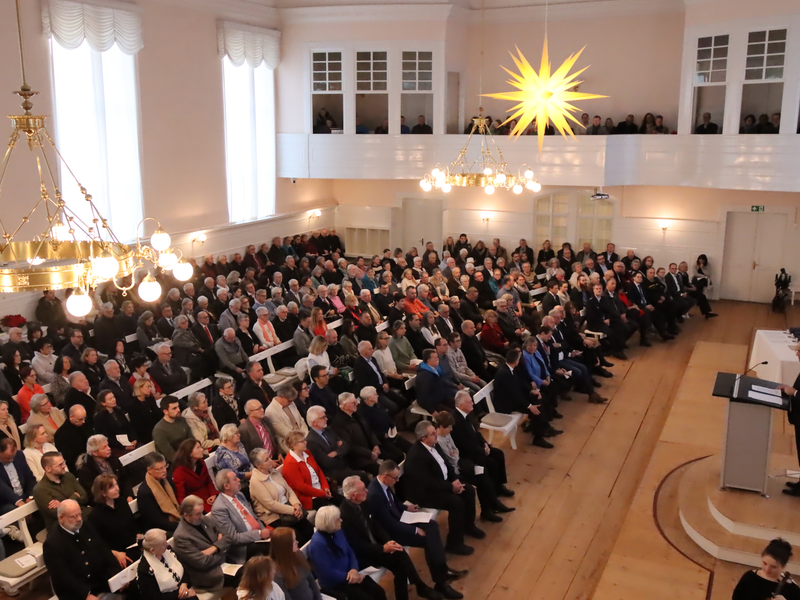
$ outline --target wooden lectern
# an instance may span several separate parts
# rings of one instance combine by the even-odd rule
[[[751,393],[758,393],[753,386],[776,389],[780,383],[728,373],[718,373],[714,385],[713,396],[728,398],[728,405],[720,484],[722,488],[734,488],[753,491],[766,495],[771,448],[773,409],[789,410],[789,400],[782,396],[759,398],[752,397]]]

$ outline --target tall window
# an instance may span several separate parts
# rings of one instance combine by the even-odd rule
[[[606,200],[592,200],[587,194],[579,198],[578,215],[578,247],[582,247],[583,243],[590,242],[596,251],[601,251],[605,249],[607,244],[611,242],[613,218],[613,202]]]
[[[536,245],[540,246],[547,239],[551,240],[552,247],[557,249],[568,240],[569,198],[568,194],[555,194],[536,198],[536,226],[535,231]]]
[[[274,73],[264,62],[255,68],[245,62],[240,66],[235,66],[227,55],[223,60],[224,92],[224,105],[229,216],[232,222],[243,222],[263,218],[275,213],[276,160]]]
[[[75,49],[67,49],[55,40],[51,42],[55,98],[55,118],[57,143],[63,157],[78,179],[93,197],[93,201],[122,242],[135,239],[136,224],[142,219],[142,194],[139,143],[136,75],[134,56],[124,52],[115,44],[103,52],[95,51],[86,40]],[[92,217],[82,194],[66,170],[62,168],[62,193],[68,207],[90,226]]]

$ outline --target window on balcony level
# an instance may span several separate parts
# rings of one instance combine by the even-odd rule
[[[312,120],[314,133],[341,133],[343,125],[343,52],[339,51],[313,51],[312,56]]]

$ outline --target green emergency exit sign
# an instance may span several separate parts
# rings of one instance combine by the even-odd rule
[[[766,208],[762,205],[751,205],[751,212],[764,212]]]

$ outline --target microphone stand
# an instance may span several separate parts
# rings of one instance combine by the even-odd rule
[[[762,361],[762,362],[755,364],[742,374],[738,375],[735,380],[733,386],[733,392],[731,396],[736,397],[738,392],[738,388],[739,380],[746,375],[755,369],[759,366],[765,365],[769,364],[768,361]]]

